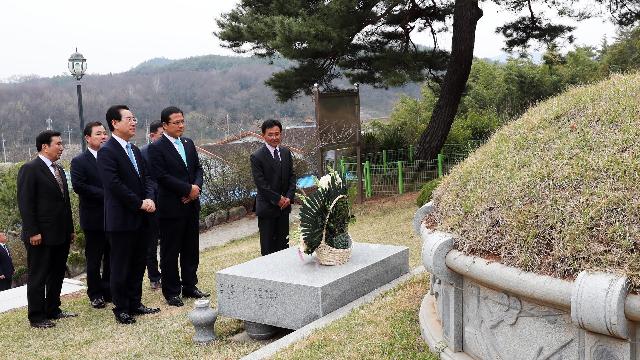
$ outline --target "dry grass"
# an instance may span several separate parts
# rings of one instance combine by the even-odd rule
[[[468,254],[498,257],[506,264],[562,278],[574,276],[582,270],[603,270],[628,274],[636,291],[640,286],[640,198],[638,190],[640,177],[640,74],[615,76],[608,80],[591,86],[576,88],[532,108],[524,115],[495,134],[488,143],[451,172],[434,194],[438,228],[460,235],[456,247]]]
[[[438,358],[428,351],[428,347],[421,337],[418,325],[418,311],[420,303],[428,288],[428,278],[425,273],[414,277],[404,284],[377,297],[375,301],[352,311],[349,315],[313,333],[303,341],[294,344],[276,354],[275,359],[393,359],[425,359],[434,360]]]
[[[84,293],[63,297],[63,308],[81,314],[76,318],[61,320],[55,328],[46,330],[30,329],[25,308],[0,314],[0,359],[70,359],[74,358],[93,359],[203,359],[237,359],[261,347],[262,343],[255,342],[241,343],[231,340],[232,336],[243,330],[242,322],[220,316],[215,326],[219,340],[201,347],[192,343],[193,329],[187,320],[187,314],[193,307],[193,300],[187,300],[184,308],[167,307],[160,292],[151,291],[145,276],[143,299],[146,306],[161,307],[161,313],[140,317],[134,326],[117,325],[109,309],[96,310],[91,308]],[[352,329],[357,334],[364,315],[369,328],[380,328],[390,324],[398,330],[381,332],[379,338],[370,333],[368,341],[369,346],[379,346],[376,353],[385,354],[395,351],[420,351],[423,346],[417,337],[419,333],[416,315],[420,298],[426,293],[426,281],[422,279],[380,298],[378,307],[387,307],[385,318],[359,310],[356,324],[344,324],[344,329]],[[349,226],[355,241],[363,241],[405,245],[410,247],[411,267],[417,266],[420,261],[420,242],[411,229],[411,221],[415,208],[414,202],[416,194],[408,194],[401,197],[372,201],[355,208],[357,222]],[[201,252],[199,272],[199,287],[212,293],[212,303],[216,303],[215,292],[215,272],[229,266],[247,261],[260,255],[257,235]],[[324,357],[324,349],[318,347],[315,357]],[[351,356],[346,353],[332,358],[341,358]]]

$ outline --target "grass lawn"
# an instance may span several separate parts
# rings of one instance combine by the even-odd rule
[[[111,311],[107,309],[97,310],[90,307],[85,293],[63,297],[63,309],[79,313],[80,317],[58,321],[56,328],[44,330],[30,329],[25,308],[0,314],[0,358],[15,359],[78,359],[132,359],[136,358],[153,359],[234,359],[239,358],[261,347],[259,342],[240,343],[232,340],[233,335],[243,331],[241,321],[219,317],[216,326],[217,341],[205,346],[192,344],[193,329],[186,317],[193,307],[193,300],[187,299],[183,308],[167,307],[160,292],[150,290],[145,277],[143,299],[144,305],[162,308],[160,313],[139,317],[137,324],[126,326],[117,324]],[[428,289],[426,277],[418,276],[407,283],[380,296],[376,301],[357,310],[326,328],[316,332],[308,339],[294,345],[277,356],[285,359],[302,357],[309,358],[431,358],[420,338],[417,316],[420,301]],[[420,264],[420,244],[417,236],[412,233],[411,219],[415,210],[415,193],[392,198],[373,201],[355,209],[357,221],[349,227],[354,241],[407,245],[410,249],[410,264],[412,268]],[[199,288],[212,292],[212,301],[215,305],[215,271],[260,256],[258,236],[252,236],[201,253],[199,272]]]

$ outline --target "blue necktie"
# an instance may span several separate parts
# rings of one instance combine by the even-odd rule
[[[182,159],[185,164],[185,167],[187,164],[186,157],[186,153],[184,147],[184,146],[180,140],[181,139],[176,139],[174,143],[177,145],[177,148],[180,155]]]
[[[126,151],[128,156],[134,167],[137,174],[139,175],[139,172],[136,160],[134,155],[132,151],[131,144],[129,143],[127,143],[126,147]]]

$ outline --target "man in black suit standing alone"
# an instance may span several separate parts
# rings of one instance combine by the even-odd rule
[[[256,211],[260,235],[261,255],[267,255],[288,248],[289,224],[289,217],[296,187],[295,175],[293,171],[293,160],[290,150],[285,147],[280,146],[282,130],[282,124],[277,120],[270,119],[263,122],[261,129],[265,144],[253,153],[250,158],[253,178],[257,188]]]
[[[98,173],[97,160],[97,153],[99,149],[108,139],[107,131],[100,122],[91,122],[85,126],[83,133],[88,146],[84,152],[72,159],[71,164],[71,179],[73,190],[79,195],[79,206],[80,224],[85,236],[85,248],[87,283],[87,292],[92,308],[105,308],[105,301],[111,301],[110,290],[110,248],[104,232],[104,193],[102,183]]]
[[[161,120],[164,131],[162,138],[151,144],[149,148],[150,165],[158,186],[158,204],[161,242],[160,251],[162,282],[162,292],[169,305],[176,306],[184,305],[180,297],[180,292],[185,297],[200,298],[210,295],[196,288],[199,259],[199,215],[200,207],[199,196],[203,181],[203,170],[200,164],[194,143],[191,139],[182,137],[185,127],[183,112],[179,108],[171,106],[161,110]],[[178,257],[180,262],[180,275],[178,271]]]
[[[70,244],[75,238],[67,181],[64,171],[57,163],[64,149],[59,132],[48,130],[39,134],[36,139],[36,148],[39,154],[35,159],[22,165],[19,171],[17,181],[17,194],[19,209],[22,221],[22,238],[27,251],[28,280],[27,284],[28,318],[32,327],[41,328],[49,328],[56,325],[50,320],[76,316],[78,315],[60,310],[60,296]]]
[[[12,277],[15,271],[14,267],[8,247],[6,245],[7,238],[5,233],[0,232],[0,291],[2,291],[10,289],[12,284]]]
[[[97,161],[98,168],[104,189],[105,229],[111,248],[111,293],[114,306],[113,312],[117,321],[123,324],[131,324],[136,322],[133,316],[158,312],[159,308],[148,308],[141,303],[142,291],[142,281],[144,273],[147,245],[148,216],[155,211],[155,205],[153,200],[154,186],[139,149],[128,141],[135,135],[137,120],[126,105],[114,105],[109,108],[105,117],[112,134],[111,138],[99,149]]]
[[[161,274],[158,268],[158,249],[159,227],[157,216],[157,211],[151,217],[151,223],[150,227],[148,249],[146,262],[147,272],[151,288],[156,290],[161,288]],[[151,144],[161,138],[164,130],[160,121],[152,123],[149,127],[149,140]],[[147,168],[151,169],[149,155],[149,143],[140,149],[143,157],[147,164]],[[155,197],[153,199],[157,204],[157,198]],[[157,191],[155,195],[157,196]]]

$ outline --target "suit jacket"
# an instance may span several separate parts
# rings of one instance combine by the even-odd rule
[[[158,189],[157,197],[158,201],[158,217],[167,218],[191,215],[200,211],[200,199],[183,204],[181,198],[189,195],[192,185],[198,185],[202,190],[203,182],[203,170],[198,157],[195,145],[192,140],[184,137],[180,139],[185,149],[187,166],[184,162],[174,145],[165,135],[149,145],[149,165],[152,170],[153,177],[157,181]]]
[[[70,236],[74,231],[67,180],[63,169],[60,169],[63,185],[62,193],[54,175],[42,159],[38,157],[22,166],[18,172],[17,186],[17,194],[19,209],[22,220],[22,240],[27,243],[30,237],[37,234],[42,234],[42,243],[46,245],[58,245],[70,242]]]
[[[132,149],[139,171],[138,175],[126,152],[116,139],[112,137],[99,149],[97,163],[104,190],[104,229],[109,232],[122,231],[135,231],[144,225],[148,214],[140,209],[143,199],[153,199],[154,185],[153,180],[150,176],[140,150],[133,144]]]
[[[97,160],[88,149],[71,160],[71,179],[73,190],[79,195],[79,207],[80,225],[83,230],[104,231],[104,193],[102,183],[98,171]]]
[[[6,250],[0,244],[0,275],[4,275],[6,279],[7,278],[11,278],[13,276],[14,272],[14,266],[11,258]]]
[[[283,146],[279,146],[281,162],[280,164],[274,159],[266,145],[263,145],[250,156],[252,175],[257,188],[256,207],[256,214],[260,217],[277,217],[284,213],[288,214],[291,210],[291,206],[281,210],[277,205],[281,196],[288,197],[293,203],[296,186],[295,175],[293,171],[293,160],[290,150]]]

